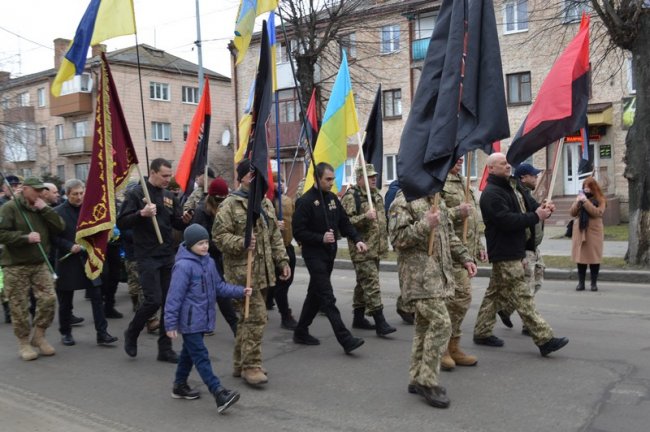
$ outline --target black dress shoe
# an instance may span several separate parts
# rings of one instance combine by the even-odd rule
[[[61,341],[63,345],[68,346],[72,346],[76,344],[76,343],[71,333],[67,333],[69,334],[63,334],[61,337]]]
[[[137,355],[137,338],[132,338],[127,329],[124,333],[124,349],[127,354],[131,357],[136,357]]]
[[[123,314],[116,310],[114,307],[110,307],[105,309],[105,318],[110,319],[118,319],[123,318]]]
[[[71,315],[70,324],[73,325],[78,325],[84,322],[85,319],[82,317],[77,317],[73,315]]]
[[[104,332],[102,333],[98,333],[97,336],[96,340],[98,345],[107,346],[118,341],[118,338],[109,334],[108,332]]]
[[[439,408],[449,408],[450,401],[445,392],[441,386],[425,387],[418,384],[414,384],[416,392],[425,398],[425,399],[431,406]]]
[[[307,333],[294,332],[293,341],[297,344],[310,345],[314,346],[316,345],[320,345],[320,341],[316,338]]]
[[[175,351],[174,351],[170,349],[169,350],[161,351],[158,354],[157,359],[158,361],[172,363],[177,364],[178,362],[178,357]]]
[[[497,313],[501,320],[504,325],[508,328],[512,328],[513,324],[511,320],[509,315],[505,312],[501,310],[497,312]]]
[[[500,347],[504,346],[504,341],[501,339],[493,335],[491,335],[487,337],[474,337],[473,340],[475,344],[488,346],[495,347]]]
[[[547,342],[539,346],[539,349],[542,356],[545,357],[551,353],[557,351],[567,345],[569,341],[568,339],[563,337],[561,338],[557,338],[553,337]]]
[[[362,338],[352,337],[344,344],[343,343],[343,348],[346,354],[349,354],[364,344],[364,340]]]

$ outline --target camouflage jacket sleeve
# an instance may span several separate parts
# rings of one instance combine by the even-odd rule
[[[412,211],[412,205],[424,200],[417,200],[410,204],[406,200],[403,193],[399,192],[391,206],[389,212],[389,232],[391,243],[395,249],[422,248],[426,248],[427,243],[430,230],[429,224],[425,220],[415,216],[417,214]]]
[[[354,227],[358,230],[364,228],[368,220],[366,217],[365,212],[364,214],[360,208],[358,213],[356,203],[354,196],[355,188],[349,188],[344,195],[341,200],[341,204],[347,214],[350,221]],[[364,199],[363,197],[360,199]]]
[[[470,262],[474,262],[475,258],[470,255],[467,249],[463,244],[461,239],[457,236],[454,230],[453,225],[449,217],[448,219],[448,236],[449,246],[452,258],[456,262],[463,263]]]
[[[223,253],[238,256],[246,256],[246,250],[244,247],[244,233],[246,221],[239,216],[235,210],[235,206],[239,205],[238,201],[230,195],[221,205],[215,217],[212,233],[213,240],[218,249]]]
[[[203,188],[198,188],[198,187],[194,189],[185,202],[183,206],[183,211],[194,210],[203,197],[204,192]]]
[[[273,262],[276,268],[281,269],[284,267],[289,265],[289,260],[284,243],[281,232],[278,226],[274,208],[270,200],[264,198],[263,203],[264,210],[269,216],[268,227],[272,253]]]

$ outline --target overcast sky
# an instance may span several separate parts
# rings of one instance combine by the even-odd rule
[[[53,68],[53,40],[58,37],[71,39],[90,0],[20,0],[13,2],[3,0],[0,9],[0,70],[11,72],[14,77]],[[196,0],[134,0],[138,42],[151,45],[197,64],[198,58],[194,42],[197,38],[195,12]],[[208,68],[227,76],[231,75],[229,54],[226,48],[229,40],[233,38],[234,27],[239,0],[200,0],[201,28],[204,67]],[[112,39],[106,42],[109,51],[135,45],[135,37],[131,35]]]

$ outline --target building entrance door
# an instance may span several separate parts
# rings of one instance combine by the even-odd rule
[[[564,175],[564,195],[577,195],[581,188],[584,179],[592,174],[594,170],[594,165],[592,162],[597,151],[595,147],[599,146],[597,142],[589,142],[589,160],[583,159],[581,154],[582,148],[581,143],[565,143],[563,147]]]

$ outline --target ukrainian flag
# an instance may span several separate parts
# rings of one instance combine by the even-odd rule
[[[236,64],[241,63],[249,47],[254,27],[255,18],[263,13],[271,11],[278,7],[278,0],[242,0],[240,6],[236,23],[235,32],[235,36],[233,43],[238,50]]]
[[[91,0],[89,5],[80,22],[70,46],[63,59],[60,67],[51,87],[51,91],[54,96],[60,96],[62,84],[77,75],[81,75],[84,69],[89,46],[93,46],[114,37],[136,33],[135,18],[132,0]]]
[[[315,163],[326,162],[332,165],[336,171],[336,183],[331,191],[336,192],[340,189],[347,156],[347,145],[348,137],[358,132],[359,128],[358,122],[345,51],[343,51],[343,57],[322,122],[313,156]],[[305,192],[313,186],[313,164],[311,164],[305,182]]]

